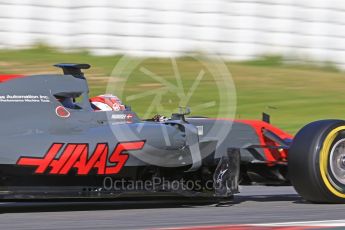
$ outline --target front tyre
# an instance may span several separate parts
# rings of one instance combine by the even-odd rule
[[[320,121],[312,122],[301,129],[294,138],[292,145],[289,151],[288,164],[289,177],[293,186],[296,190],[305,200],[318,203],[345,203],[345,121],[341,120],[322,120]]]

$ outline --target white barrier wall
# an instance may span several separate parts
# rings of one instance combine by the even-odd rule
[[[299,56],[320,61],[332,61],[345,70],[345,2],[341,0],[71,0],[0,0],[0,48],[15,48],[26,47],[39,42],[43,42],[53,46],[65,48],[84,48],[98,54],[112,54],[121,53],[148,56],[162,56],[181,55],[185,52],[192,51],[211,51],[233,60],[240,60],[249,59],[264,54],[280,54],[288,56]]]

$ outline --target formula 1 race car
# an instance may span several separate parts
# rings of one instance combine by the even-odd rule
[[[291,182],[299,194],[307,200],[315,202],[345,202],[345,122],[332,120],[316,122],[308,125],[294,137],[269,124],[269,117],[265,114],[263,121],[220,119],[197,117],[187,117],[189,111],[181,111],[168,118],[159,116],[146,120],[142,120],[116,97],[111,95],[103,95],[89,99],[87,82],[81,70],[90,68],[89,64],[57,64],[55,66],[63,69],[64,75],[35,75],[31,76],[11,75],[0,76],[0,144],[0,197],[4,199],[101,197],[102,198],[114,198],[119,196],[162,195],[175,194],[196,197],[200,196],[230,198],[237,192],[239,183],[246,184],[260,183],[265,184],[285,185]]]

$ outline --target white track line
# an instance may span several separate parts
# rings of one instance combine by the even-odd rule
[[[310,221],[292,222],[288,222],[272,223],[254,224],[249,224],[249,226],[273,226],[310,226],[329,227],[340,227],[345,226],[345,219],[341,220],[330,220],[314,221]],[[246,225],[248,225],[247,223]]]
[[[344,227],[345,225],[345,219],[341,220],[334,220],[312,221],[290,222],[269,223],[251,224],[231,224],[217,225],[191,226],[177,227],[157,228],[160,230],[171,230],[192,229],[206,229],[215,228],[215,229],[219,228],[224,229],[228,228],[230,229],[236,227],[246,227],[250,228],[261,227],[279,227],[283,226],[288,227]]]

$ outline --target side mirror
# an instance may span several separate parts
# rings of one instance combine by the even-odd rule
[[[173,113],[171,117],[171,120],[179,120],[183,122],[186,122],[187,123],[185,119],[185,115],[189,115],[191,112],[190,107],[184,107],[186,108],[180,107],[179,108],[179,112],[177,113]]]
[[[188,115],[191,113],[191,110],[189,106],[185,107],[179,107],[179,114]]]

